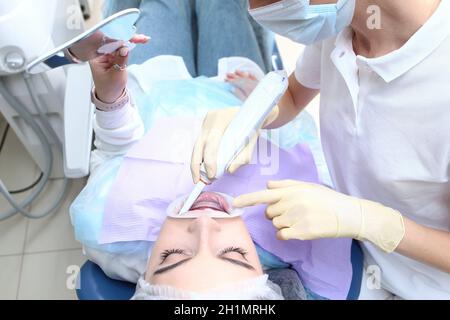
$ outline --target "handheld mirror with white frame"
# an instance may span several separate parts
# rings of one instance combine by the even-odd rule
[[[96,57],[99,53],[111,53],[108,51],[113,51],[114,44],[119,41],[125,43],[132,38],[136,31],[135,23],[138,19],[141,11],[137,9],[127,9],[113,15],[102,21],[90,29],[71,40],[45,54],[31,62],[26,68],[26,72],[32,74],[36,74],[54,69],[66,65],[73,63],[77,60],[84,62]],[[81,55],[76,54],[76,59],[67,55],[76,51],[84,53]]]

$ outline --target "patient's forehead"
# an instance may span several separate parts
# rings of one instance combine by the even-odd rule
[[[210,290],[239,283],[262,275],[262,270],[259,266],[255,266],[255,270],[250,270],[231,264],[219,259],[211,259],[206,262],[199,259],[193,259],[193,260],[167,273],[155,276],[151,276],[151,283],[172,286],[182,290],[198,292],[206,292]]]

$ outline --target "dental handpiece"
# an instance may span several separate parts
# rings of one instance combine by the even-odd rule
[[[188,212],[206,185],[210,184],[224,175],[230,165],[261,127],[270,113],[278,103],[288,88],[288,79],[286,71],[276,71],[269,73],[263,78],[255,89],[247,99],[236,116],[225,131],[219,147],[217,159],[217,172],[214,179],[208,179],[204,165],[200,167],[201,181],[197,183],[193,190],[180,211],[181,214]]]

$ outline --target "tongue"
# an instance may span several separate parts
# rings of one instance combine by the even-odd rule
[[[228,205],[221,195],[216,193],[210,192],[205,192],[200,195],[191,208],[191,210],[195,210],[210,209],[220,211],[227,212],[228,208]]]
[[[217,204],[212,202],[199,202],[195,204],[194,204],[191,209],[193,211],[197,210],[201,210],[210,209],[218,211],[223,211],[222,207],[219,207],[221,206]]]

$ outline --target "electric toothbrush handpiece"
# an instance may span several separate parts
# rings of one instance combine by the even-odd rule
[[[194,188],[191,192],[189,196],[186,200],[183,206],[179,212],[179,216],[188,212],[202,192],[204,188],[205,188],[207,184],[202,181],[201,181],[196,184]]]

